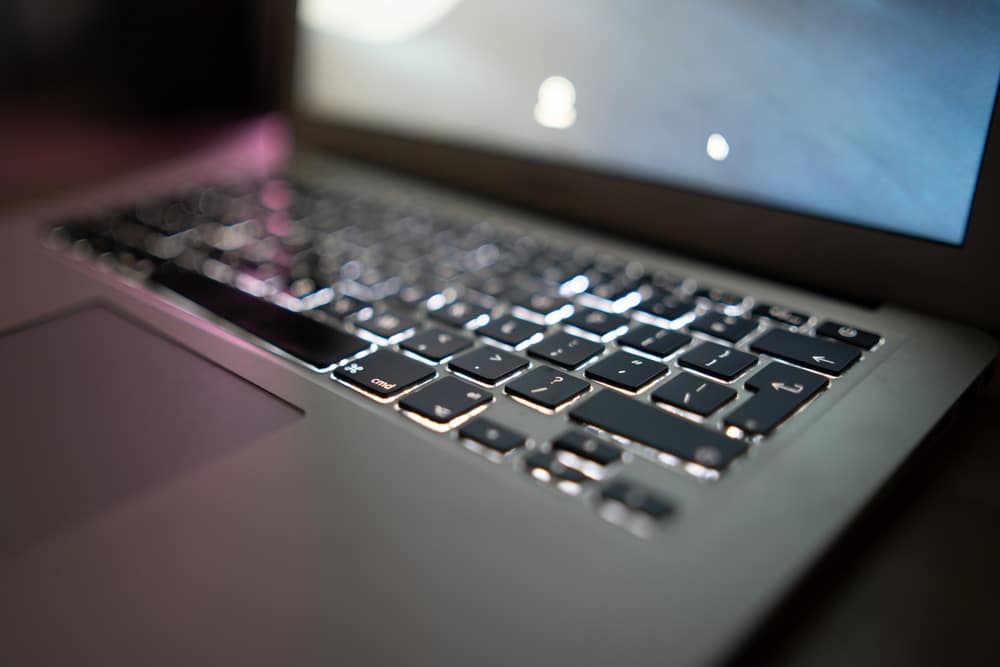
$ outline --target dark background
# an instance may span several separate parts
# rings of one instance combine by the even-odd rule
[[[91,117],[133,122],[138,118],[172,121],[214,114],[230,116],[267,108],[269,102],[254,67],[257,6],[250,2],[229,0],[172,0],[168,2],[133,2],[129,0],[8,0],[0,5],[0,101],[7,112],[34,110],[81,113]]]
[[[0,206],[35,201],[51,193],[84,187],[188,152],[232,132],[239,123],[281,106],[287,77],[293,3],[276,0],[171,0],[167,2],[135,2],[128,0],[4,0],[0,10]]]

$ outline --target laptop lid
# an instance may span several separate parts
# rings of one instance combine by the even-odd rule
[[[300,0],[298,13],[295,105],[300,138],[633,237],[868,303],[895,302],[994,328],[1000,327],[1000,297],[992,286],[990,265],[999,234],[990,223],[998,213],[997,173],[1000,169],[994,117],[1000,59],[1000,12],[994,2],[978,1],[942,10],[932,3],[800,3],[787,0],[747,4],[645,1],[633,3],[428,0],[421,2]]]

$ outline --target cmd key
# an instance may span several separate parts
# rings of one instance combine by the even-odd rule
[[[420,383],[432,378],[436,375],[434,369],[425,364],[390,350],[382,349],[372,354],[347,364],[343,364],[334,370],[334,377],[382,401],[389,399]]]
[[[807,368],[831,375],[840,375],[860,358],[861,352],[856,348],[839,342],[820,339],[779,329],[772,329],[751,344],[751,350],[794,363]]]

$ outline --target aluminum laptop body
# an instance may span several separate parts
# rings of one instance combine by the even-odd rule
[[[0,229],[0,371],[5,431],[0,549],[0,652],[6,664],[603,665],[713,664],[730,658],[990,365],[995,341],[973,327],[996,328],[997,299],[989,257],[995,249],[997,142],[987,144],[963,243],[956,245],[854,226],[820,217],[598,167],[562,153],[511,149],[321,113],[294,103],[295,148],[288,155],[283,119],[259,115],[191,153],[72,195],[10,213]],[[453,296],[418,305],[406,336],[372,333],[381,304],[365,317],[336,319],[231,273],[184,272],[127,262],[70,227],[213,182],[247,182],[320,201],[374,202],[393,217],[378,223],[401,234],[427,219],[447,245],[472,228],[555,255],[567,249],[651,276],[671,276],[696,307],[676,322],[580,283],[560,293],[573,307],[554,318],[501,294],[475,324],[445,322]],[[361,342],[329,368],[319,368],[252,321],[228,299],[234,294],[269,303]],[[624,318],[629,332],[645,325],[691,339],[667,355],[623,343],[624,332],[596,333],[568,312]],[[402,393],[350,379],[387,352],[432,375]],[[732,414],[767,391],[809,394],[761,437]],[[588,389],[549,410],[513,386],[541,368]],[[419,394],[454,379],[478,406],[450,421],[424,413]],[[492,383],[458,362],[468,350],[525,359],[526,366]],[[543,330],[537,341],[507,345],[480,332],[491,321],[519,314]],[[407,342],[436,329],[473,341],[467,351],[431,360]],[[536,347],[565,334],[601,349],[572,368]],[[320,62],[301,49],[340,19],[314,15],[321,2],[300,8],[297,61]],[[625,391],[606,367],[619,354],[659,372],[635,391]],[[760,342],[767,339],[822,341],[819,349],[852,355],[833,372],[821,352],[800,357]],[[683,406],[698,386],[728,388],[731,402],[701,417]],[[482,417],[525,440],[502,452],[468,429]],[[754,365],[724,380],[695,351],[720,348],[718,363],[746,354]],[[712,433],[706,449],[690,451],[655,429],[662,424],[672,434]],[[476,7],[443,7],[426,36]],[[697,383],[671,400],[665,387],[685,376]],[[336,234],[364,233],[365,218],[329,228]],[[568,431],[593,439],[593,445],[560,444]],[[746,322],[754,331],[727,341],[727,328]],[[299,221],[291,214],[262,223],[268,230]],[[607,466],[594,459],[594,448],[615,452]],[[585,123],[585,88],[578,87],[579,123]],[[284,13],[270,34],[293,31]],[[878,336],[866,346],[844,341],[860,334]],[[722,329],[691,328],[709,315]],[[281,63],[291,44],[271,44]],[[350,295],[337,283],[329,303]],[[281,201],[258,211],[292,211]],[[227,286],[223,307],[212,284]]]

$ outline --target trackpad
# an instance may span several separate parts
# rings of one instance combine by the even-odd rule
[[[60,529],[95,514],[302,417],[301,411],[191,352],[105,308],[95,306],[0,335],[0,434],[0,558],[22,551]]]

